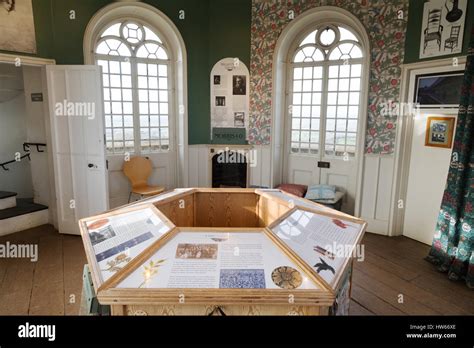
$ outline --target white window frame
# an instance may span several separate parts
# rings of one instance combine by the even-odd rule
[[[295,57],[299,50],[306,45],[301,45],[302,41],[310,34],[314,31],[318,30],[316,37],[320,36],[325,27],[341,27],[349,31],[356,36],[358,42],[350,41],[359,47],[363,54],[363,58],[350,58],[350,65],[361,64],[361,87],[359,92],[359,114],[357,119],[358,123],[354,156],[347,156],[346,159],[350,161],[357,160],[359,143],[357,139],[365,140],[365,134],[360,134],[361,112],[364,99],[368,92],[368,86],[362,84],[362,78],[366,71],[367,67],[364,63],[367,53],[360,43],[361,39],[356,31],[348,25],[333,21],[327,21],[323,23],[312,24],[307,27],[299,34],[290,47],[287,59],[286,86],[285,94],[286,98],[285,133],[285,149],[286,155],[299,155],[310,156],[321,159],[326,158],[340,159],[346,157],[334,154],[326,154],[326,126],[328,106],[328,101],[329,67],[344,65],[347,60],[330,60],[329,56],[337,46],[346,42],[345,40],[339,40],[339,35],[336,35],[334,42],[325,48],[330,51],[327,54],[328,58],[322,61],[310,62],[294,62]],[[291,143],[292,143],[291,134],[293,130],[292,123],[293,116],[290,111],[293,106],[293,95],[294,69],[300,67],[322,67],[322,83],[320,113],[319,122],[319,145],[317,154],[311,153],[311,148],[309,148],[307,153],[297,152],[292,152]],[[308,44],[308,46],[314,46],[320,50],[324,49],[316,44]],[[347,135],[347,126],[345,134]]]
[[[144,154],[168,152],[174,150],[174,138],[172,135],[174,132],[174,122],[175,116],[171,101],[174,100],[172,79],[173,73],[171,62],[172,58],[166,44],[163,40],[160,32],[149,24],[141,21],[126,19],[128,20],[117,20],[110,23],[102,29],[95,43],[95,51],[100,43],[110,38],[116,40],[116,36],[108,36],[102,37],[103,33],[112,26],[118,23],[124,24],[131,23],[135,23],[147,27],[155,33],[162,41],[162,46],[168,56],[167,60],[140,57],[134,56],[134,51],[129,43],[124,42],[131,53],[130,57],[94,53],[95,64],[97,65],[99,60],[122,62],[126,61],[130,63],[131,73],[131,86],[132,94],[133,116],[134,149],[133,154],[138,155]],[[164,150],[160,147],[160,150],[142,150],[141,128],[148,128],[150,134],[151,132],[150,128],[158,128],[160,133],[159,140],[161,145],[161,127],[142,126],[140,122],[140,115],[139,107],[140,101],[138,93],[139,89],[138,84],[138,73],[137,68],[139,63],[166,65],[168,73],[167,79],[168,87],[168,149]],[[122,151],[115,151],[115,140],[112,141],[112,150],[107,149],[107,155],[122,155],[128,151],[125,148],[125,135],[123,136],[124,148]],[[113,139],[114,127],[112,127],[112,139]],[[137,47],[141,46],[144,42],[137,45]],[[130,128],[122,126],[121,129]]]

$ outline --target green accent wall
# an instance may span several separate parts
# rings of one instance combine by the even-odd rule
[[[210,92],[209,75],[213,66],[219,59],[227,57],[237,57],[249,67],[250,59],[251,0],[144,0],[167,15],[175,24],[179,30],[184,40],[187,52],[188,74],[188,136],[189,144],[210,144]],[[33,7],[37,46],[37,56],[56,59],[57,64],[83,64],[83,36],[87,25],[93,15],[100,9],[113,1],[109,0],[33,0]],[[69,19],[69,10],[75,10],[76,20]],[[178,16],[180,10],[185,10],[185,19],[181,20]]]
[[[424,3],[429,1],[427,0],[410,0],[409,5],[408,22],[405,49],[405,56],[404,63],[410,63],[454,57],[467,54],[469,43],[472,25],[474,21],[474,1],[468,0],[466,21],[465,22],[465,28],[463,40],[463,50],[462,54],[447,55],[443,56],[423,59],[419,59],[420,46],[422,30],[422,23]]]

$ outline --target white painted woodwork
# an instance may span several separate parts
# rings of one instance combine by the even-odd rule
[[[389,224],[391,200],[391,189],[393,177],[393,173],[394,161],[393,156],[364,155],[364,168],[361,192],[361,201],[360,205],[361,209],[360,217],[368,223],[367,231],[374,233],[385,235],[390,235]]]
[[[81,218],[97,214],[108,209],[108,189],[107,185],[104,134],[102,84],[100,68],[96,66],[46,66],[46,72],[47,78],[52,144],[58,217],[58,228],[60,233],[79,234],[77,222]],[[76,116],[59,116],[55,114],[57,104],[66,102],[78,103],[93,103],[95,117]]]
[[[48,209],[43,210],[10,218],[2,220],[0,220],[0,236],[2,236],[22,231],[39,226],[44,225],[49,223],[49,214]]]

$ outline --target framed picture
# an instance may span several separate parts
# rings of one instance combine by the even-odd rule
[[[438,73],[419,75],[416,76],[415,90],[414,103],[418,105],[422,108],[455,108],[459,107],[460,95],[464,77],[464,71],[456,71],[454,72]]]
[[[453,139],[454,128],[455,124],[455,117],[428,117],[427,122],[426,131],[425,146],[447,148],[451,148]]]
[[[243,112],[234,112],[234,126],[237,127],[244,127],[245,125],[245,113]]]
[[[225,96],[216,96],[216,104],[214,105],[219,106],[226,106],[226,103]]]
[[[36,44],[32,0],[0,0],[0,50],[12,51],[13,52],[36,53]]]
[[[462,52],[463,38],[468,0],[431,0],[424,3],[424,10],[422,20],[420,50],[420,59],[431,57],[435,57],[447,55],[458,54]]]
[[[233,78],[233,95],[246,95],[246,76],[244,75],[234,75]]]
[[[214,85],[220,85],[221,83],[221,75],[214,75]]]

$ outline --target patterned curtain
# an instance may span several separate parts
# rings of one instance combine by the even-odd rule
[[[439,270],[448,273],[449,278],[453,280],[464,279],[469,287],[474,289],[474,122],[473,118],[474,102],[474,83],[473,79],[474,71],[474,31],[473,29],[468,55],[462,90],[455,138],[448,177],[439,215],[432,247],[427,260],[439,266]]]

